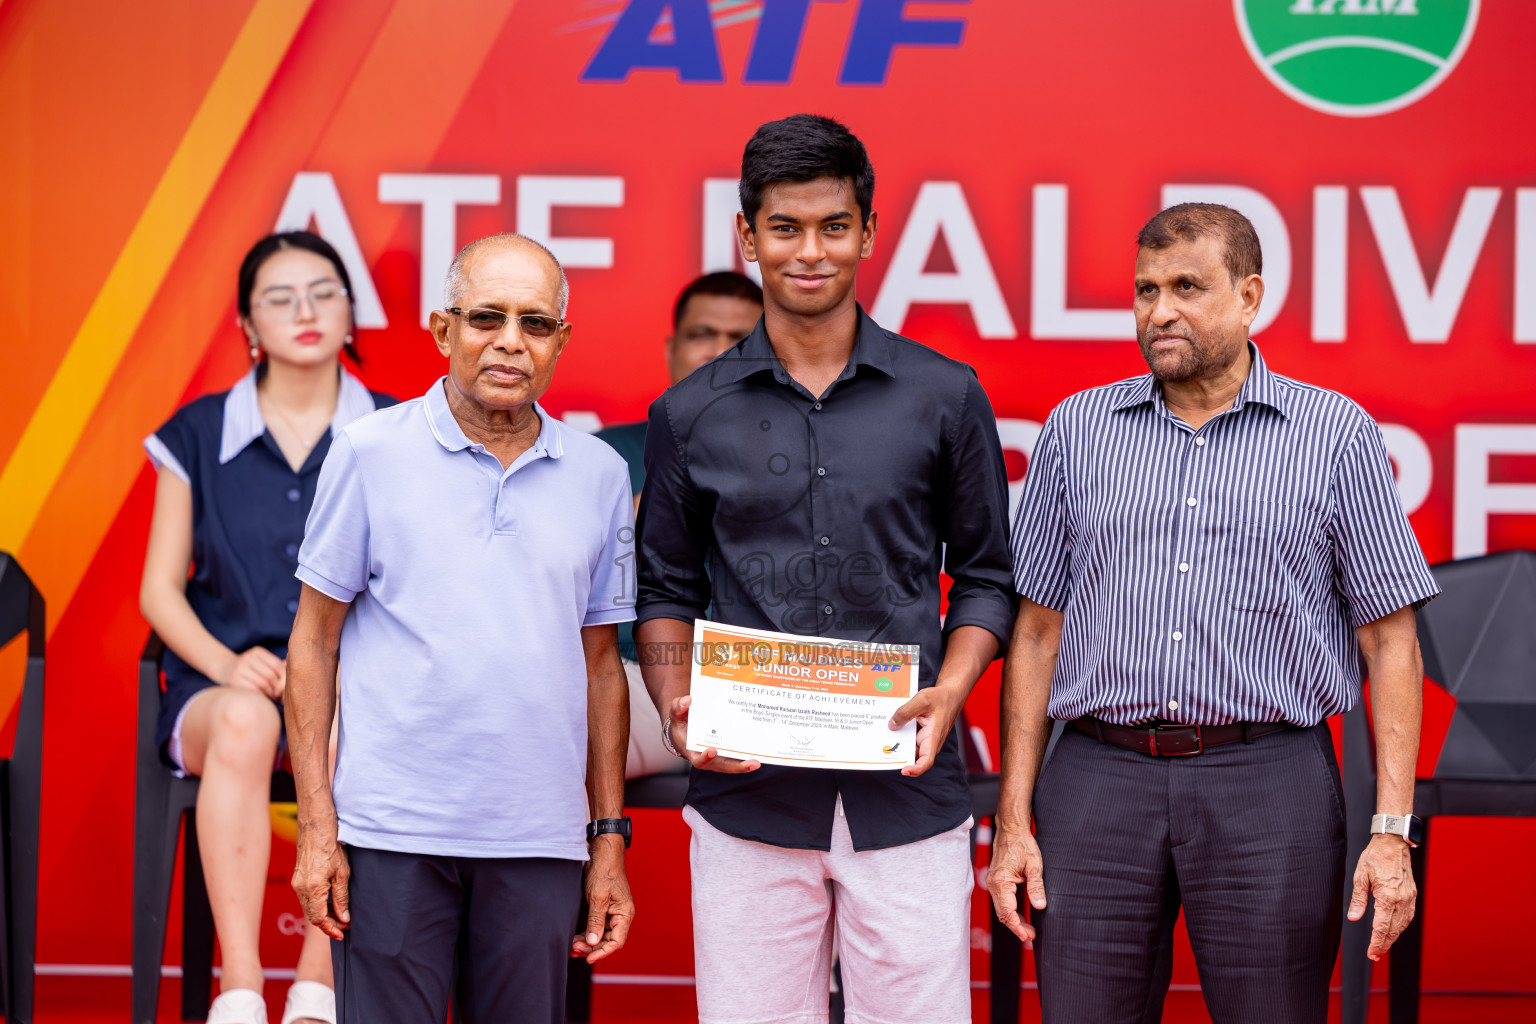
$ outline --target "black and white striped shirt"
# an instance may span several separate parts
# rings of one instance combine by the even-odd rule
[[[1151,374],[1075,394],[1052,411],[1037,441],[1014,526],[1012,548],[1017,589],[1026,599],[1064,612],[1063,636],[1048,709],[1052,719],[1072,719],[1088,713],[1121,725],[1161,718],[1191,724],[1284,720],[1306,727],[1352,707],[1360,693],[1359,653],[1354,628],[1409,605],[1420,606],[1439,592],[1399,503],[1379,427],[1358,405],[1337,393],[1272,374],[1251,342],[1253,366],[1232,408],[1195,431],[1169,411]]]

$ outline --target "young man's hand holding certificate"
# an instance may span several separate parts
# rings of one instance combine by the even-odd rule
[[[782,765],[866,770],[901,769],[915,763],[917,725],[914,720],[895,730],[889,728],[893,713],[918,692],[918,646],[888,645],[790,635],[698,620],[695,624],[688,722],[688,750],[716,750],[723,756]]]

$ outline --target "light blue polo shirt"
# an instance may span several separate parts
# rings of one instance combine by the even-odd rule
[[[422,397],[357,420],[338,433],[322,468],[295,575],[334,599],[351,602],[340,640],[340,735],[334,789],[341,842],[366,848],[448,856],[586,859],[587,676],[580,629],[634,619],[633,507],[626,464],[607,444],[562,425],[536,406],[542,429],[535,444],[504,471],[495,456],[467,438],[448,407],[443,378]]]

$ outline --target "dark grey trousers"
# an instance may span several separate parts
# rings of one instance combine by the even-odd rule
[[[1207,1007],[1215,1024],[1322,1024],[1326,1021],[1328,988],[1340,940],[1345,842],[1342,788],[1328,728],[1321,725],[1221,746],[1190,757],[1156,758],[1104,744],[1070,729],[1064,731],[1038,782],[1033,808],[1043,860],[1048,909],[1032,912],[1038,933],[1034,949],[1045,1023],[1149,1024],[1160,1020],[1171,973],[1173,929],[1182,905]]]
[[[410,854],[349,847],[351,924],[344,941],[331,943],[339,1024],[442,1024],[448,1017],[451,993],[456,991],[461,1024],[559,1024],[563,1020],[567,963],[579,905],[583,864],[577,861],[537,858],[482,859]]]

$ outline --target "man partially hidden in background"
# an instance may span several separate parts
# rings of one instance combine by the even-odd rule
[[[664,354],[670,385],[674,385],[748,336],[761,318],[763,310],[762,289],[746,275],[732,271],[717,271],[697,277],[685,287],[674,303],[672,333],[665,339]],[[644,451],[647,423],[643,421],[606,426],[596,434],[622,456],[629,468],[632,492],[637,506],[645,481]]]
[[[878,220],[872,207],[874,172],[863,144],[835,120],[799,115],[761,126],[743,153],[738,234],[743,253],[763,270],[764,318],[744,341],[674,387],[651,407],[639,524],[640,582],[637,635],[647,687],[664,718],[663,736],[693,767],[687,802],[699,1019],[704,1024],[808,1024],[826,1020],[834,930],[849,1024],[958,1024],[969,1021],[970,796],[953,725],[975,681],[1006,641],[1014,610],[1006,540],[1007,474],[990,404],[971,368],[879,327],[855,302],[855,272],[872,251]],[[694,622],[707,611],[717,622],[802,635],[920,646],[919,693],[898,710],[892,725],[918,722],[916,764],[896,772],[787,767],[687,750],[691,658],[673,656],[691,646]],[[954,579],[941,627],[940,565]]]
[[[694,279],[679,295],[673,307],[673,329],[665,343],[665,358],[671,385],[676,384],[749,335],[762,315],[762,289],[744,274],[721,270]],[[625,778],[686,770],[686,763],[671,756],[660,741],[661,721],[648,697],[637,658],[631,622],[619,625],[619,648],[630,687],[631,726]],[[595,435],[617,450],[628,465],[632,492],[637,509],[645,481],[644,453],[647,423],[641,421],[607,426]]]
[[[607,446],[554,420],[537,404],[570,337],[565,274],[547,249],[519,235],[498,235],[470,244],[450,265],[444,309],[432,312],[431,331],[449,369],[422,397],[353,423],[338,435],[323,467],[296,570],[304,586],[289,648],[287,717],[299,802],[298,854],[293,883],[310,920],[332,937],[339,1021],[345,1024],[444,1022],[454,984],[464,1021],[560,1024],[569,955],[598,960],[623,946],[634,911],[623,867],[629,820],[621,818],[628,693],[617,650],[616,624],[633,618],[632,508],[623,461]],[[333,801],[326,764],[329,726],[339,698],[340,731]],[[581,935],[571,936],[587,861],[585,894],[590,910]]]
[[[1017,588],[1023,597],[1004,674],[1002,792],[988,881],[1000,920],[1034,945],[1045,1021],[1132,1024],[1158,1020],[1170,978],[1172,931],[1182,905],[1207,1007],[1218,1024],[1322,1024],[1340,935],[1345,845],[1341,784],[1326,717],[1346,712],[1360,697],[1362,656],[1370,675],[1379,773],[1375,835],[1356,868],[1349,917],[1357,920],[1376,897],[1370,957],[1378,959],[1412,918],[1416,895],[1408,859],[1423,680],[1413,612],[1439,592],[1399,503],[1381,432],[1364,410],[1336,393],[1273,374],[1247,335],[1263,297],[1259,240],[1246,217],[1221,205],[1185,204],[1160,212],[1142,229],[1134,276],[1138,342],[1152,373],[1071,396],[1050,415],[1035,447],[1012,537]],[[1042,773],[1050,717],[1069,724]],[[1018,915],[1021,888],[1034,910],[1033,928]]]

